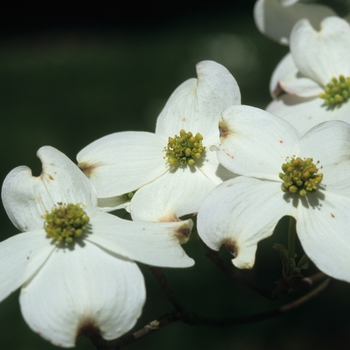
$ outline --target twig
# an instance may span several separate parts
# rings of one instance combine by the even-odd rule
[[[279,299],[297,291],[308,289],[312,287],[315,282],[325,278],[326,276],[324,273],[320,272],[310,277],[305,277],[293,282],[286,293],[280,293],[277,288],[273,289],[269,289],[261,286],[245,277],[239,270],[230,263],[222,259],[219,252],[212,250],[203,243],[205,247],[206,251],[206,255],[209,259],[215,263],[218,268],[226,274],[229,278],[234,280],[243,285],[251,289],[260,295],[268,299],[273,300]]]
[[[128,345],[146,336],[162,329],[171,323],[179,321],[194,326],[199,325],[203,326],[222,327],[258,322],[276,317],[293,310],[310,300],[322,292],[329,284],[331,279],[327,278],[308,293],[292,302],[273,310],[256,314],[246,316],[220,319],[212,318],[199,315],[193,312],[189,312],[182,308],[182,311],[174,310],[157,318],[157,319],[147,324],[139,330],[131,334],[125,335],[116,340],[108,341],[101,338],[101,336],[96,333],[92,335],[87,335],[95,346],[97,350],[103,350],[112,349],[119,350]],[[318,280],[323,277],[324,279],[324,275],[318,274],[308,279],[312,285],[314,280]]]
[[[206,255],[211,261],[215,263],[218,268],[222,271],[230,278],[237,281],[241,284],[251,289],[257,293],[268,299],[272,300],[276,298],[273,291],[267,288],[261,286],[250,280],[240,273],[238,269],[231,264],[222,259],[219,252],[213,250],[206,246],[203,241],[203,244],[206,250]]]
[[[160,285],[163,292],[166,297],[173,306],[176,311],[183,312],[184,308],[177,299],[172,289],[171,288],[167,278],[164,274],[162,268],[156,267],[151,267],[150,265],[149,269],[153,275],[154,277]]]
[[[314,297],[324,290],[328,286],[332,279],[328,277],[321,283],[311,291],[307,294],[294,301],[279,308],[281,312],[281,313],[288,312],[298,307]]]

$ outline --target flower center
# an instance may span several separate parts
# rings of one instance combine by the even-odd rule
[[[319,97],[325,100],[325,104],[329,106],[334,106],[338,104],[340,105],[348,100],[350,96],[350,77],[345,77],[342,75],[340,75],[339,78],[333,77],[330,83],[328,83],[324,90],[325,92],[319,94]]]
[[[190,132],[186,132],[183,128],[180,132],[180,136],[169,137],[168,141],[168,145],[163,149],[166,153],[166,158],[168,158],[168,162],[173,165],[180,164],[183,166],[189,165],[193,165],[196,160],[200,159],[202,153],[205,149],[205,146],[202,145],[203,136],[198,132],[195,136]]]
[[[294,157],[290,158],[287,158],[286,162],[282,166],[283,173],[279,173],[279,177],[284,181],[281,188],[283,192],[297,193],[298,192],[300,196],[306,196],[310,192],[315,192],[317,189],[317,185],[320,184],[323,178],[323,174],[318,172],[317,164],[319,163],[318,161],[315,165],[312,158],[307,158],[303,160],[299,157]]]
[[[48,236],[51,237],[54,242],[68,244],[73,242],[75,238],[81,237],[87,229],[87,225],[90,219],[82,208],[82,204],[67,204],[57,203],[58,205],[53,208],[50,213],[43,214],[43,218],[45,219],[44,228]]]

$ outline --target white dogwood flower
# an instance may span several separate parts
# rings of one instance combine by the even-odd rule
[[[92,184],[73,162],[56,149],[46,146],[38,150],[38,156],[42,162],[42,173],[35,178],[28,167],[20,166],[10,172],[3,183],[2,198],[5,209],[12,222],[22,233],[15,235],[0,243],[0,302],[21,286],[20,301],[22,314],[31,329],[57,346],[68,347],[74,346],[77,337],[87,329],[99,329],[103,338],[108,339],[117,338],[132,328],[141,313],[146,296],[143,276],[134,260],[157,266],[178,267],[187,267],[193,265],[193,260],[188,257],[177,242],[182,236],[190,233],[192,226],[191,220],[175,223],[139,223],[123,220],[113,215],[101,212],[97,206],[96,192]]]
[[[301,138],[295,129],[286,121],[256,108],[244,106],[235,106],[225,110],[221,124],[223,139],[217,150],[218,157],[222,165],[241,176],[226,181],[215,188],[204,201],[198,213],[198,232],[205,243],[212,249],[217,250],[224,244],[234,255],[233,264],[239,268],[250,268],[254,265],[257,246],[258,242],[272,234],[278,221],[284,216],[295,217],[297,233],[306,254],[325,274],[350,282],[350,125],[341,121],[325,122],[316,126]]]
[[[254,10],[254,17],[256,25],[260,32],[281,44],[288,45],[289,43],[289,37],[294,24],[301,19],[308,19],[315,29],[318,29],[322,19],[329,16],[335,15],[334,11],[328,7],[317,4],[307,4],[299,3],[299,0],[259,0],[255,3]]]
[[[227,176],[228,171],[219,165],[215,152],[210,151],[210,146],[219,143],[219,133],[218,124],[221,112],[229,106],[240,104],[240,92],[236,81],[226,68],[214,61],[204,61],[196,65],[198,78],[189,79],[179,86],[170,97],[157,120],[155,133],[143,132],[120,132],[109,135],[97,140],[86,147],[77,155],[78,165],[90,179],[96,187],[101,201],[135,191],[130,204],[130,210],[133,220],[152,221],[174,221],[184,215],[197,212],[202,201],[209,192]]]
[[[318,123],[330,120],[342,120],[350,123],[350,26],[348,22],[337,17],[328,17],[321,22],[321,31],[315,31],[307,20],[301,20],[295,26],[291,34],[290,47],[291,52],[280,62],[273,74],[271,81],[270,88],[272,95],[277,96],[268,106],[266,110],[289,121],[302,135]],[[282,92],[284,93],[278,96]]]

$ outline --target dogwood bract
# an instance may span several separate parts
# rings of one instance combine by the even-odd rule
[[[277,97],[268,106],[266,110],[287,120],[302,134],[319,123],[329,120],[338,120],[350,122],[350,26],[348,22],[337,17],[328,17],[321,22],[321,31],[316,31],[307,20],[300,20],[292,30],[290,41],[291,52],[280,62],[273,74],[270,85],[271,93]],[[282,92],[286,92],[280,96],[276,96]]]
[[[108,198],[122,195],[137,190],[130,203],[130,212],[134,220],[153,221],[173,221],[184,215],[197,212],[202,201],[209,192],[226,177],[228,172],[220,166],[215,153],[210,151],[210,146],[219,143],[219,135],[218,124],[221,112],[229,106],[240,104],[240,92],[236,81],[226,68],[214,61],[204,61],[196,65],[198,79],[189,79],[177,88],[167,102],[157,120],[155,133],[143,132],[121,132],[112,134],[97,140],[83,149],[77,156],[79,166],[86,174],[97,188],[99,198],[108,200]]]
[[[314,27],[315,29],[319,29],[319,25],[322,19],[329,16],[335,15],[333,10],[325,6],[317,4],[308,4],[298,3],[300,0],[259,0],[255,3],[254,10],[254,17],[257,28],[265,35],[281,44],[288,45],[289,43],[289,37],[294,24],[301,19],[307,18]]]
[[[217,152],[220,163],[231,171],[242,175],[221,184],[212,191],[204,201],[198,213],[198,232],[205,243],[212,249],[217,250],[224,244],[235,257],[232,261],[237,268],[250,268],[254,265],[257,246],[259,241],[271,235],[278,221],[284,216],[292,216],[297,220],[296,227],[299,238],[306,253],[319,269],[329,275],[342,280],[350,281],[349,257],[350,253],[350,125],[341,121],[332,121],[319,124],[308,132],[301,138],[295,129],[286,121],[256,108],[244,106],[236,106],[227,109],[223,114],[223,119],[220,123],[223,137]]]
[[[36,332],[56,345],[66,347],[74,346],[76,337],[87,329],[99,329],[104,339],[114,339],[131,329],[140,315],[145,299],[145,289],[143,277],[134,260],[157,266],[178,267],[187,267],[193,265],[193,260],[188,257],[177,242],[191,232],[192,222],[186,221],[175,223],[139,223],[123,220],[110,214],[101,212],[97,206],[97,196],[92,184],[74,163],[56,149],[47,146],[39,149],[38,156],[42,162],[42,173],[35,178],[28,167],[20,166],[10,172],[3,183],[2,192],[2,200],[7,213],[13,223],[22,233],[15,235],[0,243],[0,301],[22,285],[20,296],[21,311],[28,325]]]

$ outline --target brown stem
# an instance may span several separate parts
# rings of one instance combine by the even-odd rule
[[[175,310],[159,317],[155,320],[147,324],[142,328],[134,333],[125,335],[115,340],[109,341],[103,340],[98,333],[90,334],[86,334],[95,346],[97,350],[102,350],[113,349],[118,350],[150,334],[160,330],[171,323],[179,321],[193,326],[198,325],[220,327],[224,327],[241,324],[258,322],[279,316],[284,313],[292,311],[313,298],[323,291],[328,285],[330,284],[331,278],[327,278],[312,290],[306,294],[292,302],[278,308],[274,310],[246,316],[220,319],[218,319],[202,316],[192,312],[187,312],[183,307],[181,311]],[[325,276],[324,274],[320,273],[309,278],[309,284],[312,284]]]
[[[251,289],[260,295],[268,299],[273,300],[279,299],[297,291],[308,289],[310,289],[315,282],[321,279],[324,279],[326,275],[320,272],[315,275],[310,277],[306,277],[295,281],[293,283],[286,293],[283,294],[279,293],[278,289],[269,289],[261,286],[245,277],[238,269],[229,262],[222,259],[219,252],[212,250],[203,243],[205,247],[206,251],[206,255],[209,259],[215,263],[217,267],[227,275],[230,279],[234,280],[243,285]]]
[[[219,252],[213,250],[208,247],[203,243],[205,247],[206,251],[206,255],[211,261],[215,263],[218,268],[222,271],[230,278],[251,289],[257,293],[268,299],[276,299],[273,291],[267,288],[261,286],[252,281],[247,278],[241,273],[240,273],[238,269],[231,264],[222,259]]]
[[[184,308],[177,299],[172,289],[171,288],[167,278],[164,274],[162,268],[149,266],[149,269],[161,287],[162,290],[164,294],[169,301],[173,306],[175,310],[180,312],[185,309]]]
[[[305,295],[294,301],[279,308],[281,313],[288,312],[298,307],[306,302],[316,296],[321,292],[328,286],[332,279],[328,277],[316,287],[308,293]]]

